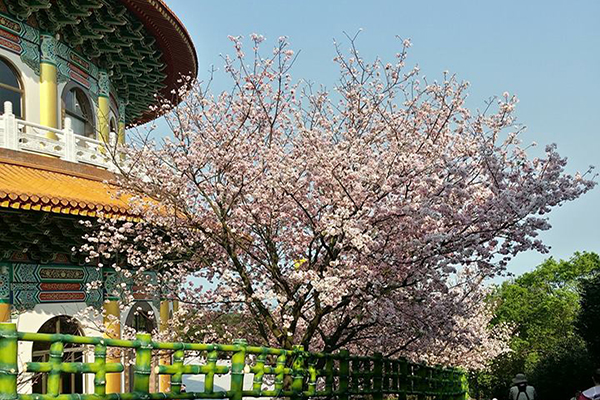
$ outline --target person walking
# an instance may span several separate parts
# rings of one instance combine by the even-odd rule
[[[594,383],[594,386],[582,392],[577,396],[577,400],[596,400],[600,399],[600,368],[595,370],[592,376],[592,379]]]
[[[509,392],[509,400],[538,400],[536,391],[534,387],[527,384],[527,379],[525,375],[520,373],[515,376],[512,382],[512,386]]]

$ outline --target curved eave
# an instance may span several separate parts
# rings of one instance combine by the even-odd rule
[[[148,31],[153,35],[163,56],[163,61],[166,65],[164,87],[160,94],[163,99],[174,100],[172,92],[180,87],[180,76],[190,76],[195,79],[198,71],[198,59],[193,42],[187,30],[179,19],[162,0],[120,0],[124,6],[140,20]],[[152,120],[159,116],[155,113],[148,111],[135,121],[139,123],[144,123]]]
[[[72,163],[52,158],[4,149],[0,149],[0,212],[4,209],[47,212],[55,214],[63,214],[88,217],[96,217],[102,215],[108,218],[116,218],[124,220],[138,220],[137,216],[130,210],[129,201],[130,196],[119,194],[118,188],[104,181],[114,179],[114,175],[94,167]]]
[[[100,69],[107,71],[119,99],[126,105],[125,118],[128,124],[138,124],[147,122],[157,117],[160,109],[160,100],[180,101],[174,95],[182,84],[178,81],[181,76],[197,77],[198,65],[197,56],[189,34],[181,22],[162,0],[1,0],[0,4],[4,4],[8,13],[18,21],[26,22],[40,32],[55,35],[80,58],[84,64],[90,62]],[[87,67],[82,66],[84,75],[90,72]]]

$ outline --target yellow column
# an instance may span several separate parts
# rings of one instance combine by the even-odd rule
[[[56,45],[56,40],[53,36],[43,34],[41,37],[40,51],[41,49],[40,74],[40,124],[54,128],[58,128],[58,103],[57,80],[57,61],[55,53]],[[46,136],[51,139],[58,139],[57,135],[53,132],[47,132]]]
[[[105,336],[106,338],[120,339],[121,335],[120,318],[120,310],[118,300],[108,300],[104,302],[105,317],[104,315]],[[106,375],[106,393],[121,393],[121,373],[110,373]],[[106,362],[121,362],[121,357],[120,353],[109,353],[107,355]]]
[[[119,107],[118,112],[119,112],[118,135],[118,143],[123,145],[126,141],[125,130],[126,124],[125,126],[126,116],[126,104],[122,99],[119,103]]]
[[[125,131],[126,125],[125,123],[126,119],[125,120],[126,107],[125,102],[121,101],[119,103],[119,112],[118,119],[119,117],[118,128],[118,136],[117,143],[120,145],[125,145],[126,141],[126,135]],[[120,159],[121,161],[125,159],[124,153],[120,153]]]
[[[121,145],[125,144],[126,140],[125,133],[125,122],[120,121],[118,124],[118,144],[122,144]]]
[[[100,71],[98,83],[99,85],[98,114],[97,128],[99,133],[98,139],[106,143],[109,143],[109,132],[110,106],[109,87],[110,89],[108,74],[104,71]]]
[[[105,143],[109,143],[109,122],[110,104],[110,100],[106,97],[100,96],[98,100],[98,123],[99,139]]]
[[[0,322],[10,322],[11,307],[10,303],[0,303]]]
[[[167,300],[161,300],[160,305],[160,320],[159,327],[160,333],[164,333],[168,331],[169,327],[169,320],[170,302]],[[160,375],[159,384],[159,392],[163,392],[162,393],[170,391],[171,375]],[[161,356],[159,361],[160,365],[167,365],[171,364],[171,358],[170,354],[165,354]]]

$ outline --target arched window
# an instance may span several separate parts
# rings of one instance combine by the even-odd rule
[[[23,90],[17,71],[8,62],[1,58],[0,59],[0,113],[3,113],[3,106],[4,102],[9,101],[12,103],[13,108],[13,112],[17,117],[22,118],[23,112]]]
[[[50,319],[43,324],[37,333],[58,333],[82,336],[82,332],[76,320],[67,316],[58,316]],[[83,393],[83,378],[82,374],[71,374],[61,373],[60,394],[66,394]],[[84,349],[81,345],[65,343],[64,348],[63,362],[84,362]],[[48,362],[50,354],[50,342],[34,342],[32,353],[32,362]],[[47,394],[47,373],[39,373],[34,377],[33,388],[33,393]]]
[[[138,332],[152,333],[155,328],[156,330],[156,321],[153,312],[152,308],[147,302],[143,301],[139,301],[134,304],[131,309],[127,317],[125,324]]]
[[[63,92],[62,100],[63,100],[64,119],[70,118],[71,122],[71,127],[74,133],[80,135],[93,138],[96,138],[92,108],[89,99],[83,90],[77,87],[69,87],[67,86]]]

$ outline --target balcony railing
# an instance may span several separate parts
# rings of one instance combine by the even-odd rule
[[[109,149],[113,149],[116,142],[116,134],[111,131],[108,143],[73,133],[70,119],[66,118],[63,130],[45,126],[32,122],[19,119],[13,114],[12,103],[7,101],[4,105],[4,112],[0,117],[0,148],[22,151],[52,156],[71,162],[87,164],[115,171],[116,167]]]

